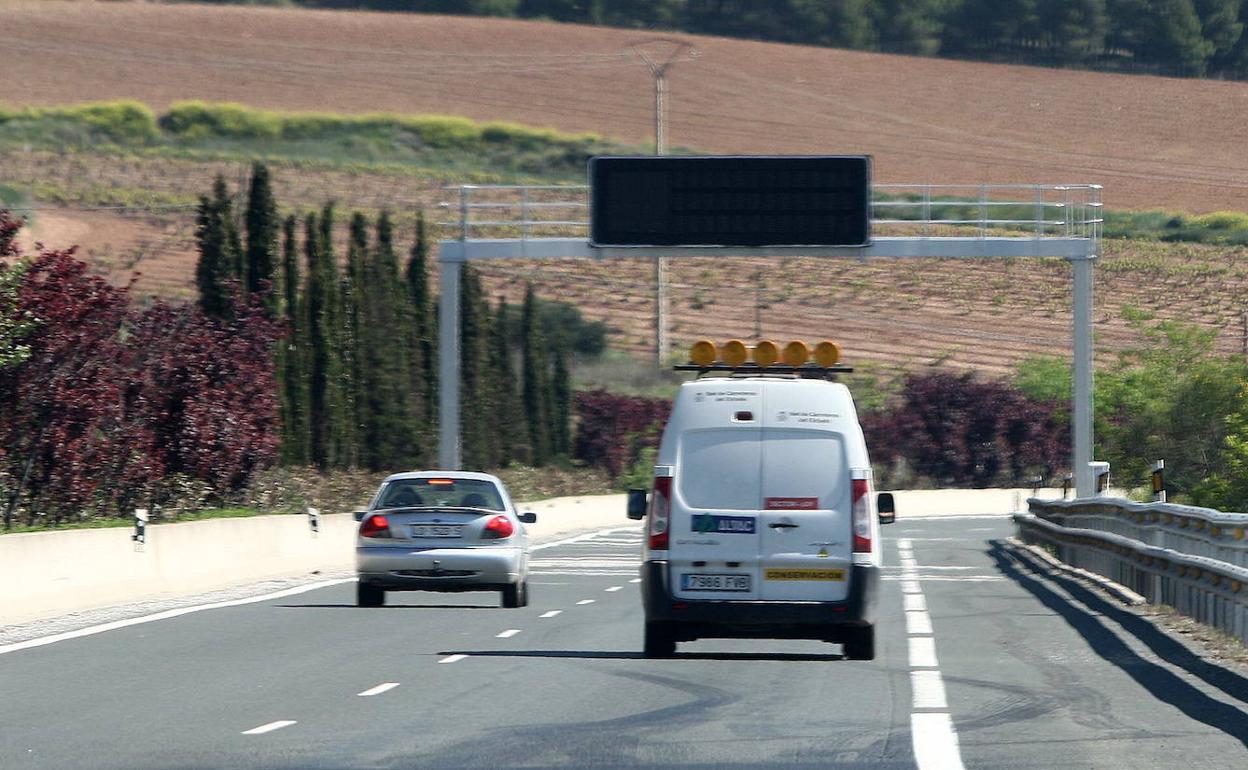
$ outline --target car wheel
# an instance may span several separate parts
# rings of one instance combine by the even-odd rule
[[[379,607],[384,606],[385,600],[385,591],[379,587],[371,584],[361,582],[357,584],[357,606],[362,607]]]
[[[862,628],[853,629],[850,636],[843,643],[845,657],[851,660],[873,660],[875,656],[875,638],[873,625]]]
[[[519,607],[527,607],[530,603],[530,592],[528,580],[524,580],[520,585],[520,590]]]
[[[670,657],[675,653],[676,644],[672,628],[667,623],[646,621],[645,625],[643,654],[647,658],[665,658]]]
[[[502,606],[505,608],[518,608],[525,605],[526,599],[524,592],[524,583],[516,583],[507,585],[502,588]]]

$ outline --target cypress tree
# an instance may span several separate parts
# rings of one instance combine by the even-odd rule
[[[340,286],[340,299],[342,311],[340,334],[340,351],[342,363],[344,449],[343,464],[353,468],[362,462],[363,439],[366,433],[364,423],[366,408],[367,386],[364,382],[363,351],[366,345],[361,339],[364,321],[362,312],[366,304],[363,294],[368,290],[365,274],[368,245],[368,223],[363,214],[356,212],[352,217],[349,228],[347,264]]]
[[[419,453],[414,459],[419,465],[427,465],[434,458],[423,448],[433,443],[429,440],[436,430],[437,375],[435,356],[435,325],[427,274],[429,245],[424,211],[417,214],[416,235],[406,273],[406,279],[411,316],[410,327],[412,334],[412,354],[409,359],[414,393],[417,403],[417,416],[421,422],[418,439]]]
[[[556,345],[551,386],[552,400],[551,424],[552,449],[555,455],[567,459],[571,453],[571,437],[570,432],[571,424],[572,396],[570,374],[567,363],[567,346],[564,335],[560,334]]]
[[[251,294],[263,292],[266,281],[270,286],[265,301],[271,312],[277,308],[277,298],[273,293],[272,284],[275,272],[279,221],[276,201],[272,191],[269,172],[265,164],[256,161],[253,166],[245,219],[247,238],[244,271],[246,291]]]
[[[510,309],[504,297],[500,296],[493,326],[493,333],[489,341],[489,369],[493,392],[494,406],[492,420],[493,426],[500,426],[494,432],[497,438],[497,452],[492,465],[498,467],[504,467],[517,457],[518,442],[512,427],[520,424],[520,417],[515,406],[517,386],[511,361],[512,355],[508,337],[505,331],[510,313]]]
[[[545,344],[542,336],[540,319],[533,286],[530,282],[526,289],[521,316],[522,356],[522,399],[528,435],[529,460],[532,465],[541,467],[546,464],[550,455],[549,417],[550,401]]]
[[[307,462],[306,393],[306,376],[302,363],[304,332],[299,303],[299,270],[296,237],[297,219],[292,214],[284,222],[282,273],[282,294],[281,311],[286,323],[286,338],[278,348],[276,368],[280,383],[282,431],[281,457],[286,464],[302,464]]]
[[[323,210],[319,221],[311,213],[306,220],[306,248],[309,264],[307,285],[304,302],[308,345],[308,355],[305,363],[308,373],[308,397],[309,457],[320,469],[344,466],[343,425],[344,417],[340,347],[341,337],[341,315],[339,301],[339,284],[330,235],[332,231],[333,207],[330,203]]]
[[[219,175],[215,179],[212,198],[201,196],[197,211],[197,224],[195,236],[199,253],[196,270],[196,282],[199,295],[199,304],[204,313],[212,317],[223,318],[230,314],[232,294],[230,281],[237,278],[238,240],[231,213],[231,203],[223,176]]]
[[[491,427],[486,420],[489,413],[489,403],[485,369],[487,340],[489,332],[489,315],[484,302],[479,274],[468,265],[464,265],[461,281],[461,330],[460,339],[461,373],[460,397],[461,429],[464,464],[471,468],[485,468],[490,462]]]

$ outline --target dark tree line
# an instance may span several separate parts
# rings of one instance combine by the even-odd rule
[[[254,165],[243,221],[245,233],[236,232],[230,195],[223,179],[217,180],[211,195],[201,198],[197,228],[199,305],[206,315],[225,318],[231,311],[230,295],[240,287],[283,321],[287,332],[277,349],[275,365],[281,422],[281,458],[284,463],[380,470],[426,467],[436,464],[437,352],[436,298],[428,284],[430,238],[423,215],[417,217],[413,242],[406,260],[400,258],[390,213],[382,212],[374,221],[356,212],[348,222],[345,259],[340,263],[335,251],[336,213],[332,203],[315,212],[280,219],[267,168]],[[570,456],[571,391],[568,355],[586,324],[558,325],[560,314],[541,304],[529,286],[517,330],[512,328],[515,311],[501,298],[495,303],[486,295],[478,272],[465,265],[461,287],[461,429],[464,465],[474,468],[498,468],[514,461],[540,466]]]
[[[657,29],[908,54],[946,56],[1060,66],[1135,70],[1189,76],[1248,77],[1248,2],[1241,0],[767,0],[426,0],[302,0],[302,5],[530,18],[633,28]]]

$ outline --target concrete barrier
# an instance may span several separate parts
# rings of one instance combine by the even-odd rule
[[[131,541],[132,528],[111,528],[0,535],[0,627],[125,602],[199,593],[265,580],[321,572],[342,571],[352,569],[355,523],[351,514],[322,515],[319,534],[312,533],[306,516],[282,515],[216,519],[148,526],[146,544],[139,548]],[[625,495],[570,497],[520,504],[520,510],[537,512],[539,522],[528,529],[537,543],[584,530],[617,526],[638,526],[625,518]]]

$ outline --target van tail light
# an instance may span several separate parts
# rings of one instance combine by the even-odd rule
[[[872,549],[870,510],[870,480],[866,478],[854,478],[852,482],[851,492],[852,496],[853,553],[870,553]]]
[[[506,516],[500,515],[492,518],[486,523],[482,533],[483,537],[489,539],[503,539],[511,537],[514,532],[514,527],[510,520]]]
[[[365,519],[361,525],[359,532],[361,537],[380,538],[391,538],[392,536],[387,518],[384,515],[374,514]]]
[[[672,491],[672,476],[660,476],[655,478],[654,487],[649,513],[649,530],[648,547],[652,550],[667,550],[669,546],[669,524],[670,502]]]

